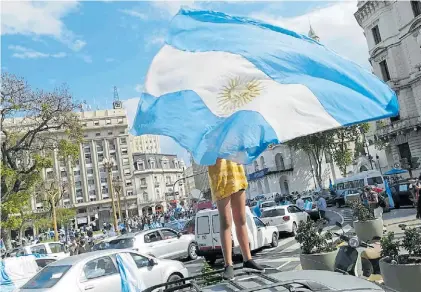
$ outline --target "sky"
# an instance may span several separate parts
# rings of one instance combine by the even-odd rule
[[[84,101],[94,109],[112,108],[113,88],[117,87],[120,100],[123,100],[130,122],[133,121],[139,99],[142,91],[145,75],[154,56],[164,44],[170,21],[181,7],[220,11],[228,14],[251,17],[293,30],[299,33],[308,34],[310,23],[323,44],[345,57],[369,69],[368,50],[364,35],[353,15],[357,8],[357,1],[336,1],[332,2],[320,1],[231,1],[227,2],[205,1],[150,1],[146,2],[134,1],[21,1],[17,2],[1,1],[1,70],[9,72],[25,78],[35,88],[50,90],[64,83],[68,85],[75,100]],[[164,136],[161,140],[162,153],[177,154],[189,164],[189,154],[170,138]]]

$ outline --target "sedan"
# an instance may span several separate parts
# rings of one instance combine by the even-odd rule
[[[131,250],[102,250],[65,258],[50,264],[40,271],[23,286],[19,291],[25,292],[50,291],[80,291],[101,292],[105,291],[110,292],[121,292],[121,278],[118,269],[116,259],[116,254],[127,254],[132,257],[138,269],[137,276],[146,288],[163,283],[177,280],[188,277],[188,271],[182,263],[177,261],[156,259],[151,257],[146,256]]]
[[[310,219],[308,213],[294,205],[285,205],[283,206],[278,206],[270,208],[263,210],[262,215],[260,219],[266,224],[277,227],[279,232],[287,232],[295,235],[298,225],[300,221],[306,221]]]
[[[131,233],[119,236],[115,239],[108,242],[108,249],[125,249],[130,248],[158,258],[173,259],[179,259],[186,258],[193,260],[197,258],[197,243],[193,234],[183,234],[172,229],[168,228],[156,228],[158,229],[146,230],[135,233]]]

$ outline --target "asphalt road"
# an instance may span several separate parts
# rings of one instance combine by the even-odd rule
[[[264,248],[254,253],[253,257],[256,262],[265,266],[269,269],[276,269],[280,271],[287,271],[301,268],[300,267],[299,256],[300,252],[299,245],[295,240],[294,237],[287,234],[281,234],[277,248]],[[184,263],[191,275],[195,275],[201,273],[204,261],[201,257],[196,260]],[[330,230],[333,232],[340,229],[334,225],[336,221],[343,222],[340,214],[328,211],[326,214],[330,221],[326,226],[324,230]],[[223,268],[223,260],[221,258],[212,266],[217,269]],[[345,231],[351,230],[351,226],[345,226]],[[234,259],[235,263],[240,263],[241,259]]]

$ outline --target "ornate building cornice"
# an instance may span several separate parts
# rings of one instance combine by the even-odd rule
[[[355,17],[359,25],[362,27],[362,23],[378,10],[380,8],[382,8],[390,4],[390,1],[360,1],[358,4],[358,9],[354,14]]]

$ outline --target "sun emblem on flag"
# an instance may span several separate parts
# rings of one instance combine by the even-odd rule
[[[251,80],[244,80],[239,77],[234,77],[236,78],[231,78],[228,82],[222,89],[218,96],[218,105],[221,110],[227,115],[231,114],[243,106],[247,104],[257,97],[261,94],[262,90],[261,81],[253,79]]]

